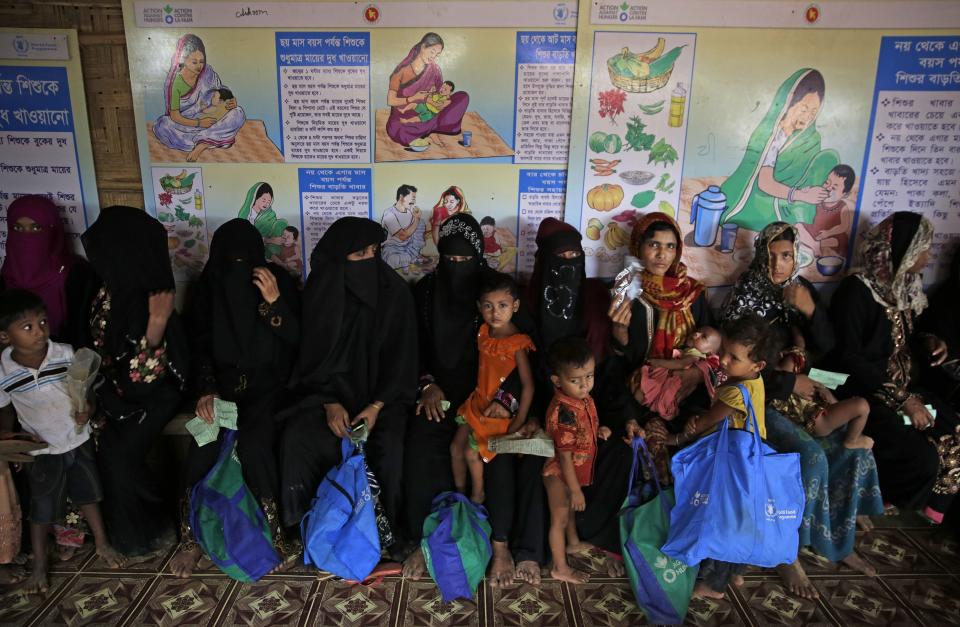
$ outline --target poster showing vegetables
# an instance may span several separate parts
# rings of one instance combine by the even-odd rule
[[[622,269],[632,227],[641,214],[660,210],[675,217],[680,193],[678,182],[681,178],[696,35],[684,33],[595,32],[594,36],[586,158],[584,164],[583,200],[580,226],[585,238],[587,273],[592,276],[613,276]]]
[[[206,223],[204,189],[201,168],[163,167],[151,167],[154,188],[157,192],[157,218],[167,231],[169,252],[176,280],[192,280],[198,277],[208,256],[209,242]]]

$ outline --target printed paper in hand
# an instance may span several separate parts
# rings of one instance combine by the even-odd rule
[[[198,446],[202,447],[216,440],[219,432],[219,427],[216,423],[211,424],[206,422],[199,417],[195,417],[187,422],[185,426],[188,431],[195,439]]]
[[[849,376],[848,374],[844,374],[811,368],[808,375],[810,379],[821,384],[829,389],[834,390],[845,383]]]
[[[542,430],[538,430],[531,438],[526,438],[517,433],[491,439],[487,442],[490,450],[499,454],[505,453],[524,454],[545,457],[553,457],[555,453],[553,440]]]

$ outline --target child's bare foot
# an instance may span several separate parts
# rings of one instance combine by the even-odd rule
[[[115,569],[123,567],[127,562],[127,557],[115,550],[110,544],[105,543],[96,547],[96,553],[110,568]]]
[[[811,600],[815,600],[819,598],[819,592],[810,581],[802,567],[798,559],[792,563],[787,565],[781,565],[776,567],[776,571],[780,576],[787,589],[793,594],[798,597]]]
[[[494,587],[505,587],[514,583],[515,572],[515,568],[512,556],[506,542],[492,541],[493,553],[493,557],[489,573],[490,585]]]
[[[22,566],[11,564],[0,566],[0,584],[14,584],[22,582],[23,580],[27,578],[27,572]]]
[[[852,569],[862,573],[870,577],[876,577],[878,573],[876,569],[862,558],[856,553],[856,552],[852,552],[841,560],[842,563]]]
[[[694,588],[692,593],[692,597],[719,599],[724,599],[726,594],[714,590],[705,583],[703,582],[698,582]]]
[[[201,550],[199,546],[194,544],[192,547],[181,549],[171,561],[170,566],[170,571],[179,578],[187,578],[191,575],[201,556]]]
[[[861,435],[852,439],[848,439],[844,441],[844,447],[850,449],[865,449],[869,450],[873,448],[874,444],[874,440],[870,436]]]
[[[538,587],[541,582],[541,569],[537,562],[530,560],[526,560],[520,562],[516,567],[515,574],[515,578],[534,587]]]
[[[744,576],[740,575],[734,575],[732,579],[732,584],[738,588],[743,586],[745,582]]]
[[[577,585],[587,583],[591,577],[586,573],[568,566],[562,569],[555,566],[550,571],[551,577],[557,580],[566,582]]]
[[[863,515],[858,515],[856,518],[857,525],[863,532],[868,533],[874,530],[874,524],[869,516]]]
[[[47,576],[47,572],[44,570],[34,570],[26,581],[22,584],[21,588],[25,594],[41,593],[45,593],[49,587]]]
[[[418,547],[403,561],[402,576],[415,581],[420,579],[426,571],[425,559],[420,547]]]

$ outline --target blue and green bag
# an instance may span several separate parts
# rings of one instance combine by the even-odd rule
[[[217,462],[204,478],[193,487],[190,502],[190,522],[197,542],[215,564],[226,574],[232,578],[245,583],[255,582],[279,565],[280,560],[273,546],[272,537],[266,519],[255,498],[244,482],[240,462],[236,452],[236,431],[227,429]]]
[[[643,440],[638,437],[633,440],[633,462],[627,496],[620,514],[620,535],[625,566],[637,604],[642,608],[651,624],[680,624],[684,621],[698,572],[698,566],[690,567],[664,554],[660,549],[667,537],[670,523],[670,511],[674,503],[673,490],[660,488],[654,464]],[[644,482],[642,468],[648,468],[650,479]]]
[[[443,601],[448,602],[458,598],[472,599],[478,586],[483,578],[492,555],[491,535],[492,531],[485,508],[473,503],[464,495],[452,492],[440,493],[433,501],[431,514],[424,521],[421,547],[428,570],[440,589]]]

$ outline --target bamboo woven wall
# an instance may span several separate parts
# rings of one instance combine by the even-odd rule
[[[20,1],[0,0],[0,24],[10,27],[49,28],[73,28],[79,31],[79,43],[97,184],[101,206],[123,204],[143,208],[143,200],[127,55],[120,0],[95,0],[64,2],[54,0]]]

